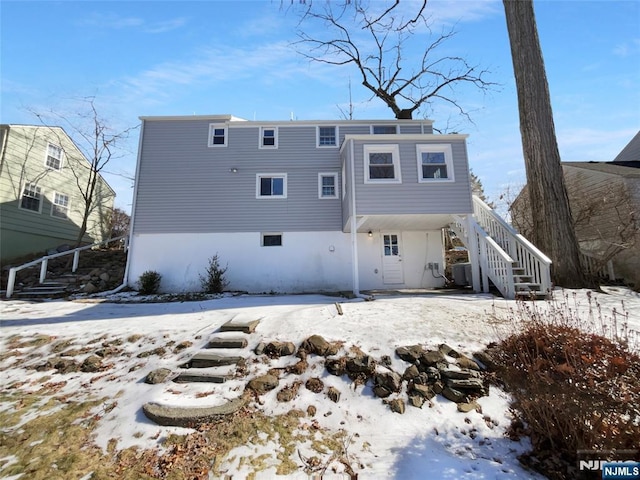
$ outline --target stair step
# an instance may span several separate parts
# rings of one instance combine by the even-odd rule
[[[531,290],[535,288],[540,288],[540,284],[527,282],[514,282],[514,286],[517,290],[519,286],[523,289],[527,289]]]
[[[547,293],[542,291],[536,290],[532,290],[530,291],[516,291],[515,294],[516,299],[543,299],[547,297]]]
[[[186,368],[203,368],[227,365],[235,365],[245,360],[245,357],[220,355],[212,352],[200,352],[192,357],[190,361],[182,366]]]
[[[188,373],[180,373],[177,377],[173,379],[173,382],[180,383],[192,383],[196,382],[209,383],[217,383],[219,384],[224,383],[231,377],[226,375],[213,374],[207,373],[192,372]]]
[[[249,334],[254,332],[256,328],[259,323],[259,320],[254,320],[246,322],[238,322],[231,320],[221,326],[219,329],[220,332],[229,332],[231,331],[236,332],[240,332]]]
[[[211,338],[205,348],[212,349],[240,349],[248,347],[248,342],[246,338],[234,338],[214,337],[216,338]]]

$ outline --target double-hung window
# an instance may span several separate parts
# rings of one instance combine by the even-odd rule
[[[209,124],[209,134],[208,147],[226,147],[227,145],[228,129],[226,125],[222,124]]]
[[[47,153],[46,157],[45,162],[46,167],[51,169],[58,170],[62,170],[62,164],[63,152],[61,147],[52,144],[48,144]]]
[[[258,174],[256,177],[256,198],[287,198],[287,174]]]
[[[401,183],[401,177],[398,145],[364,145],[364,175],[365,183]]]
[[[24,186],[20,203],[20,208],[40,213],[42,204],[42,191],[40,187],[35,184],[31,183],[26,183]]]
[[[317,129],[317,147],[337,147],[337,126],[318,126]]]
[[[441,182],[449,182],[454,181],[451,145],[447,144],[432,144],[430,145],[417,145],[418,177],[420,183]]]
[[[324,199],[330,198],[334,199],[339,197],[338,190],[338,173],[318,173],[318,190],[319,198]]]
[[[277,127],[261,127],[260,132],[260,148],[278,148],[278,131]]]
[[[69,197],[70,196],[56,192],[54,194],[54,198],[52,203],[51,216],[61,218],[68,218],[69,202]]]

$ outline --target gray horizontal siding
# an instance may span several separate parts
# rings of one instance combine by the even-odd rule
[[[135,233],[223,232],[260,231],[317,231],[341,229],[341,212],[339,200],[318,199],[318,172],[340,172],[339,149],[316,148],[316,128],[312,126],[293,126],[279,127],[278,149],[258,149],[259,126],[230,126],[228,132],[228,147],[207,147],[209,122],[205,120],[181,121],[145,121],[136,194]],[[284,173],[288,175],[287,199],[256,199],[256,174]],[[238,173],[230,173],[230,168],[238,168]]]
[[[411,141],[399,141],[399,145],[401,176],[402,184],[364,184],[364,163],[363,145],[376,143],[373,141],[359,141],[354,141],[354,148],[357,215],[412,214],[459,214],[472,212],[471,196],[466,147],[465,142],[461,140],[451,142],[455,182],[418,183],[416,144],[449,143],[435,140],[421,142]],[[388,144],[391,142],[385,141],[380,143]]]

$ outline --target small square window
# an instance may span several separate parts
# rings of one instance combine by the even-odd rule
[[[24,186],[20,204],[20,208],[33,211],[38,213],[41,211],[42,197],[42,191],[40,187],[32,183],[28,183]]]
[[[45,159],[45,163],[47,167],[55,170],[61,170],[62,166],[62,158],[63,152],[61,147],[51,144],[48,145],[46,160]]]
[[[319,173],[319,181],[318,185],[319,193],[319,198],[338,198],[338,173]]]
[[[210,124],[209,129],[209,138],[208,147],[227,147],[227,138],[228,130],[226,125],[222,124]]]
[[[55,192],[53,201],[52,205],[51,216],[62,218],[68,218],[69,200],[68,195],[62,194]]]
[[[418,168],[419,182],[423,183],[449,181],[453,181],[453,169],[451,145],[445,144],[434,144],[430,145],[417,145]]]
[[[256,198],[287,198],[287,174],[258,174],[256,184]]]
[[[262,240],[261,245],[265,247],[282,246],[282,234],[280,233],[274,234],[276,233],[268,233],[262,234]]]
[[[322,126],[318,127],[317,136],[318,136],[317,145],[319,147],[333,147],[337,146],[337,126]]]
[[[261,135],[260,148],[278,148],[278,133],[277,128],[273,128],[261,127]]]

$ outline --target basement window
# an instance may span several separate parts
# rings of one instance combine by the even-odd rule
[[[261,246],[265,247],[282,246],[282,233],[263,233],[261,236]]]

